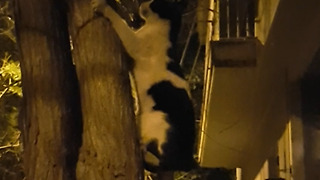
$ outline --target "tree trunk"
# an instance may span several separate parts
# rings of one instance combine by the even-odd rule
[[[79,102],[79,96],[75,71],[72,61],[70,50],[67,21],[65,9],[60,1],[50,0],[17,0],[15,7],[16,30],[18,39],[21,56],[21,64],[23,87],[23,110],[20,116],[20,126],[22,131],[24,151],[23,159],[26,178],[30,180],[50,180],[75,179],[75,167],[77,160],[77,156],[81,138],[79,131],[81,130],[81,120]]]
[[[15,9],[16,27],[19,45],[21,52],[21,63],[24,99],[23,111],[21,112],[20,125],[23,133],[24,159],[26,178],[32,180],[67,180],[71,179],[84,180],[141,179],[141,169],[140,150],[138,146],[128,72],[121,44],[111,27],[109,22],[102,18],[94,18],[89,1],[85,0],[70,1],[68,9],[62,1],[48,0],[17,0]],[[74,47],[71,58],[66,10],[69,9],[70,29]],[[72,61],[76,64],[76,71]]]
[[[78,180],[111,180],[115,179],[132,180],[136,180],[141,179],[141,169],[140,151],[137,141],[137,135],[134,117],[128,70],[126,59],[120,40],[116,35],[109,22],[104,17],[95,17],[90,4],[89,0],[77,1],[70,1],[70,15],[69,13],[70,30],[74,49],[72,53],[79,80],[83,118],[83,139],[77,166],[77,176]]]

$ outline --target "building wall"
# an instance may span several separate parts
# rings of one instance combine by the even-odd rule
[[[281,0],[279,4],[277,12],[270,14],[275,14],[272,24],[268,24],[269,20],[265,19],[265,26],[260,26],[261,35],[264,46],[258,54],[256,67],[224,67],[214,68],[214,72],[212,75],[210,98],[208,98],[209,104],[208,110],[204,113],[207,123],[204,124],[204,133],[202,154],[200,158],[202,167],[223,167],[232,168],[239,167],[243,169],[243,180],[252,180],[255,176],[263,164],[265,160],[270,154],[270,150],[275,147],[277,142],[284,130],[286,124],[292,116],[288,103],[288,92],[290,88],[289,84],[293,83],[299,80],[319,46],[320,38],[320,15],[319,11],[320,7],[320,1],[316,0],[308,0],[304,1],[294,0]],[[269,25],[271,28],[269,32],[265,31]]]
[[[255,31],[256,35],[263,45],[266,42],[269,32],[270,29],[279,3],[279,0],[258,0],[258,5],[257,16],[255,20]]]

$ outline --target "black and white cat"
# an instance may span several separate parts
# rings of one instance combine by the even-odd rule
[[[143,25],[138,29],[131,28],[119,15],[112,6],[115,0],[92,0],[93,7],[111,21],[127,52],[131,56],[134,61],[134,67],[133,72],[138,94],[140,114],[140,129],[141,141],[144,151],[144,159],[147,170],[157,170],[168,171],[177,170],[188,171],[196,165],[193,157],[193,153],[195,138],[195,122],[193,106],[190,97],[188,84],[183,75],[180,67],[174,59],[175,43],[179,30],[181,15],[184,4],[184,0],[154,0],[143,2],[135,12],[130,12],[132,17],[132,21],[139,20],[138,25]]]

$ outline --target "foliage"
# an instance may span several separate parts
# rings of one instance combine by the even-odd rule
[[[15,94],[19,96],[20,97],[22,97],[21,81],[21,77],[20,66],[19,62],[11,60],[11,56],[7,53],[5,53],[5,56],[2,60],[1,58],[2,64],[0,67],[0,98],[5,94]]]
[[[18,128],[18,115],[20,103],[22,95],[20,65],[18,61],[12,59],[17,53],[15,46],[15,39],[13,31],[14,23],[9,14],[9,1],[0,1],[0,72],[0,180],[4,179],[9,180],[20,180],[24,178],[20,154],[21,150],[20,139],[20,132]]]
[[[10,54],[6,52],[4,57],[0,59],[0,179],[23,179],[23,173],[21,164],[20,153],[20,132],[18,129],[18,112],[20,101],[22,96],[21,81],[21,75],[19,62],[12,60]]]

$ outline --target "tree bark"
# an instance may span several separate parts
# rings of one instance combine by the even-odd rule
[[[20,116],[20,127],[22,131],[24,151],[23,159],[26,178],[30,180],[50,180],[75,179],[75,167],[77,160],[78,151],[81,141],[81,137],[79,131],[81,131],[81,116],[79,102],[79,96],[75,71],[72,61],[70,50],[67,20],[65,8],[61,1],[51,0],[17,0],[15,6],[16,31],[21,55],[21,65],[23,88],[23,110]]]
[[[70,13],[69,15],[70,29],[74,49],[72,54],[79,80],[83,118],[83,139],[77,166],[77,180],[111,180],[115,179],[132,180],[137,180],[142,178],[141,168],[140,151],[137,141],[137,135],[134,117],[127,62],[120,40],[116,35],[109,22],[105,18],[94,16],[89,0],[74,1],[70,1]]]
[[[67,9],[63,1],[45,0],[17,0],[15,8],[16,28],[21,57],[21,65],[24,97],[23,102],[23,110],[20,116],[20,126],[23,135],[24,153],[24,162],[26,178],[32,180],[46,180],[75,179],[79,180],[120,179],[141,179],[141,169],[140,150],[138,146],[127,65],[121,44],[107,19],[94,17],[88,0],[69,1],[69,17],[70,23],[69,27],[74,45],[73,58],[71,57],[69,39],[67,17]],[[76,71],[72,61],[76,64]]]

